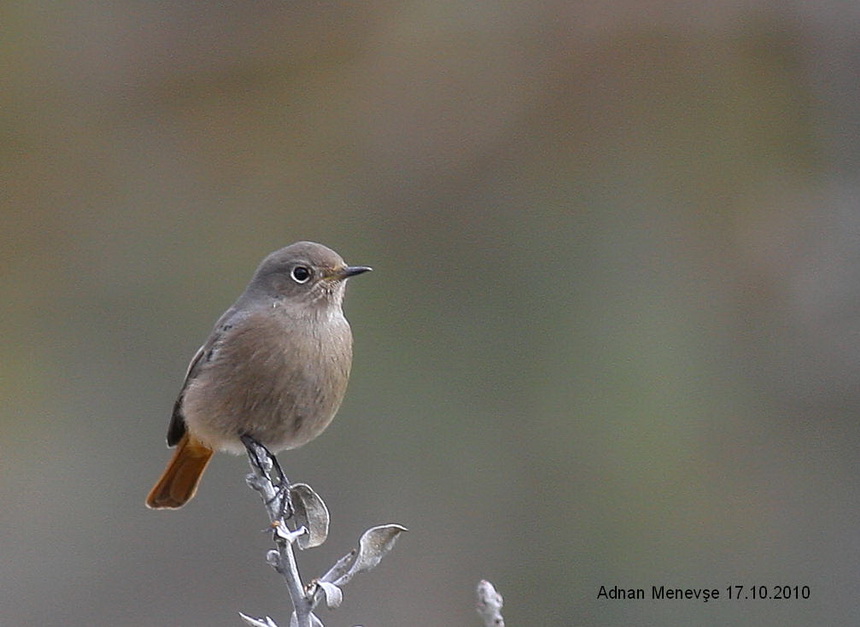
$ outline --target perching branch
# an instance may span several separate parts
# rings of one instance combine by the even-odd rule
[[[501,611],[503,604],[503,600],[502,595],[497,592],[491,582],[482,579],[477,586],[477,611],[483,620],[486,627],[504,627],[504,621]]]
[[[390,524],[371,528],[362,535],[358,547],[340,559],[321,577],[306,584],[301,581],[293,545],[305,550],[321,545],[327,538],[329,523],[329,512],[321,498],[306,484],[289,484],[275,457],[263,446],[250,438],[242,438],[247,450],[252,471],[247,478],[248,485],[260,493],[270,520],[276,549],[268,552],[266,561],[284,577],[294,611],[290,623],[290,627],[324,627],[313,611],[322,600],[332,610],[341,604],[343,597],[341,587],[350,581],[354,575],[370,570],[392,549],[397,538],[406,529],[400,525]],[[246,623],[255,627],[278,627],[270,617],[255,618],[239,613]]]

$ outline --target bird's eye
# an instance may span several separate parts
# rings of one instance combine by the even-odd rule
[[[293,268],[291,272],[291,278],[299,284],[303,284],[307,282],[311,277],[311,271],[307,266],[298,265]]]

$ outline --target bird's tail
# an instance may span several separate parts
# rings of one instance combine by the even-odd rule
[[[182,506],[193,497],[203,473],[214,451],[192,438],[186,433],[179,442],[174,454],[162,476],[150,492],[146,500],[146,505],[153,509],[174,509]]]

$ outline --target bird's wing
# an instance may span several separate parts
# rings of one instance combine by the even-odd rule
[[[182,404],[186,388],[203,356],[208,343],[201,346],[196,353],[189,364],[185,377],[182,388],[175,402],[168,429],[167,436],[167,444],[171,447],[176,445],[181,439],[186,431],[186,427],[184,417],[182,413]]]
[[[182,388],[175,402],[168,429],[167,438],[167,444],[171,447],[176,445],[187,431],[183,412],[183,401],[186,390],[189,384],[197,375],[204,364],[211,360],[212,356],[224,334],[234,326],[234,314],[236,310],[235,305],[222,315],[206,342],[200,347],[190,362],[183,383]]]

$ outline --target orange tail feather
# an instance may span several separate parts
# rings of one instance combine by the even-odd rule
[[[146,504],[150,509],[174,509],[182,506],[193,497],[203,473],[213,453],[213,450],[193,439],[186,433],[180,441],[169,464],[161,477],[147,497]]]

